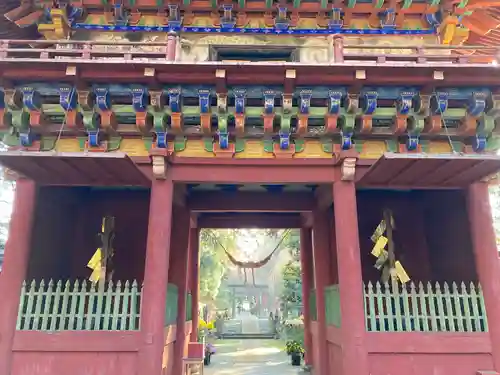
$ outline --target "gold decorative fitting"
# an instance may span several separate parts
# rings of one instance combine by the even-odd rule
[[[365,80],[366,78],[366,71],[364,70],[356,70],[355,74],[355,78],[361,80]]]
[[[434,71],[433,74],[433,79],[436,80],[444,80],[444,72],[442,71]]]
[[[342,161],[341,168],[341,180],[344,181],[353,181],[355,176],[355,171],[357,158],[347,157]]]
[[[295,79],[296,77],[296,71],[292,69],[290,70],[286,70],[285,75],[286,78],[289,79]]]
[[[66,71],[66,76],[76,76],[77,72],[77,67],[75,66],[67,66]]]
[[[152,155],[151,158],[152,162],[152,166],[153,176],[157,179],[162,179],[162,180],[166,179],[166,170],[167,166],[166,164],[165,157],[162,155]]]
[[[216,78],[225,78],[226,74],[226,71],[223,69],[217,69],[216,72]]]
[[[149,77],[153,77],[157,74],[156,73],[154,68],[145,68],[144,71],[144,76]]]

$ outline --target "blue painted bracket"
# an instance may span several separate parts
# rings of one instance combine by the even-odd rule
[[[418,147],[419,143],[419,135],[415,134],[408,134],[406,145],[408,151],[416,151]]]
[[[442,92],[437,91],[439,92],[434,92],[431,97],[430,104],[430,108],[431,114],[436,115],[441,115],[447,110],[448,106],[448,96],[449,96],[447,92]]]
[[[341,131],[341,149],[344,150],[348,150],[352,147],[353,143],[352,141],[353,133],[351,132],[345,132]]]
[[[473,92],[472,95],[467,104],[467,111],[469,115],[476,118],[482,115],[486,109],[486,105],[487,93],[481,92]]]
[[[95,88],[94,92],[96,96],[96,105],[100,111],[107,111],[111,110],[111,101],[109,93],[109,89],[106,87],[98,87],[100,88]]]
[[[340,113],[341,104],[343,95],[343,93],[339,91],[329,91],[329,103],[328,110],[329,114],[336,115]]]
[[[309,114],[310,104],[312,96],[312,90],[301,90],[300,94],[300,107],[299,112],[302,114]]]
[[[238,114],[244,114],[245,112],[246,98],[246,90],[244,89],[236,89],[233,91],[235,98],[235,113]]]
[[[205,114],[210,112],[210,90],[206,89],[200,89],[199,91],[198,89],[199,103],[200,113]]]
[[[23,98],[23,103],[24,107],[31,111],[37,111],[41,110],[41,106],[42,104],[40,95],[34,87],[28,86],[22,88]]]
[[[279,131],[279,142],[280,148],[281,150],[285,150],[289,149],[290,145],[290,134],[289,132],[285,132]]]
[[[219,144],[220,149],[228,149],[229,145],[229,134],[226,132],[218,132]]]
[[[77,108],[78,104],[78,96],[75,88],[73,87],[61,87],[59,90],[59,102],[64,111],[69,111],[74,110]]]
[[[28,128],[24,130],[19,132],[19,139],[21,146],[26,147],[30,147],[36,139],[36,135],[34,131],[29,126]]]
[[[177,113],[181,112],[181,88],[172,88],[174,89],[169,89],[168,93],[169,99],[169,105],[172,113]],[[201,98],[200,100],[200,106],[201,104]]]
[[[328,28],[333,29],[339,29],[343,27],[343,13],[341,8],[333,8],[332,11],[332,16],[328,23]]]
[[[274,102],[276,94],[275,91],[271,90],[266,90],[263,92],[264,98],[264,113],[267,114],[273,114],[274,112]]]
[[[96,130],[88,131],[87,139],[88,143],[88,146],[92,148],[99,147],[100,147],[101,139],[100,130],[98,129]]]
[[[145,112],[147,109],[147,104],[148,102],[147,97],[148,93],[146,88],[133,88],[131,92],[132,96],[132,105],[135,112]]]
[[[375,91],[370,91],[362,94],[362,110],[363,114],[368,115],[373,115],[373,114],[377,108],[377,103],[378,93]]]
[[[167,133],[166,131],[162,132],[163,131],[156,131],[156,144],[155,144],[157,148],[167,149],[168,148]]]
[[[232,10],[232,4],[226,4],[222,5],[223,12],[223,16],[221,19],[221,27],[226,28],[231,28],[235,27],[236,23],[236,19],[233,17]]]
[[[278,7],[278,12],[277,16],[275,20],[275,28],[278,30],[287,30],[289,27],[290,23],[287,16],[287,7]]]
[[[182,23],[182,19],[180,15],[179,8],[180,7],[176,4],[168,4],[169,11],[168,24],[168,29],[171,30],[181,27]]]
[[[400,92],[399,98],[397,99],[396,104],[397,112],[402,115],[408,115],[412,109],[413,105],[413,98],[415,97],[416,93],[411,91],[402,91],[404,92]]]
[[[396,18],[396,14],[395,9],[391,8],[388,8],[388,9],[381,13],[380,15],[381,19],[380,20],[380,24],[382,29],[394,29],[396,28],[396,24],[395,22]]]

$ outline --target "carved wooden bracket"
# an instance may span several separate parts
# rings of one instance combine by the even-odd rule
[[[364,134],[367,133],[371,133],[372,129],[372,116],[370,115],[362,115],[360,118],[360,132]]]
[[[70,110],[66,112],[66,124],[68,128],[75,129],[83,129],[83,117],[81,113],[79,111],[75,110]]]
[[[235,114],[235,127],[237,134],[242,134],[244,133],[245,121],[245,115],[243,114]]]
[[[264,126],[264,132],[267,133],[272,133],[273,131],[273,124],[275,115],[273,114],[263,114]]]
[[[211,132],[211,114],[209,113],[203,113],[201,114],[200,115],[200,119],[202,132],[206,134],[210,134]]]
[[[326,127],[325,128],[325,132],[328,134],[335,134],[339,132],[341,130],[337,127],[338,123],[338,115],[326,115],[325,118]]]
[[[167,158],[171,153],[168,149],[164,149],[154,148],[156,149],[151,149],[150,153],[150,157],[152,164],[152,170],[154,178],[163,180],[166,179],[167,165]]]
[[[394,135],[400,135],[406,132],[407,128],[408,115],[396,115],[392,130],[393,130]]]
[[[441,127],[442,123],[441,116],[437,115],[432,115],[434,116],[430,116],[426,119],[424,128],[424,132],[429,133],[437,133],[441,131]]]
[[[308,124],[308,119],[309,115],[303,114],[299,114],[298,116],[298,120],[297,133],[299,134],[303,134],[307,132]]]
[[[465,136],[473,136],[476,134],[477,122],[477,118],[473,116],[466,114],[463,118],[460,125],[458,130],[460,135]]]
[[[341,169],[341,180],[344,181],[354,181],[355,175],[356,166],[357,158],[353,157],[347,157],[342,160]]]
[[[175,135],[182,132],[182,113],[173,112],[175,113],[171,113],[171,128]],[[209,121],[211,121],[211,119],[209,116]]]
[[[152,119],[151,115],[147,112],[136,112],[136,125],[139,131],[143,134],[148,134],[150,131],[152,127]]]
[[[295,144],[291,143],[288,149],[281,149],[278,143],[274,143],[273,146],[273,152],[275,157],[279,159],[289,159],[293,158],[294,154],[295,154],[296,150]]]
[[[45,126],[47,123],[46,119],[42,111],[30,111],[30,126],[34,129],[38,129],[38,132],[40,132],[41,128]]]
[[[213,145],[213,153],[214,153],[216,157],[223,158],[233,158],[235,154],[235,144],[231,143],[230,142],[227,149],[222,149],[219,144],[215,142]]]
[[[117,122],[115,113],[111,110],[106,110],[108,111],[100,111],[101,119],[101,127],[103,131],[107,132],[111,132],[115,130],[117,126]]]

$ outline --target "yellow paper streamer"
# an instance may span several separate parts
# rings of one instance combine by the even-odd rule
[[[380,236],[379,236],[372,250],[371,254],[376,257],[380,257],[388,242],[388,238],[382,235]]]

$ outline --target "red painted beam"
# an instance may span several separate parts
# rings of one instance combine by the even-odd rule
[[[301,215],[297,214],[270,214],[236,213],[228,214],[202,214],[197,221],[200,228],[222,229],[245,228],[267,228],[271,229],[294,228],[300,228],[302,225]]]
[[[270,159],[253,159],[249,160],[239,159],[222,160],[195,158],[177,158],[170,168],[172,180],[176,182],[193,183],[226,184],[231,184],[235,183],[244,184],[308,184],[331,183],[340,175],[336,171],[334,159],[292,159],[288,160]]]
[[[217,212],[221,213],[234,212],[307,212],[314,209],[316,202],[312,193],[302,192],[283,192],[274,194],[266,192],[233,192],[205,191],[203,192],[194,192],[189,195],[187,199],[187,203],[190,210],[194,212]]]

